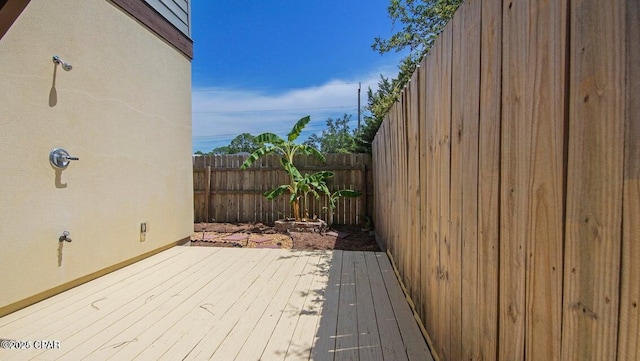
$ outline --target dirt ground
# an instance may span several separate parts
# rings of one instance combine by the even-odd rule
[[[191,237],[191,246],[225,247],[270,248],[330,250],[379,251],[375,238],[369,231],[363,230],[356,226],[344,225],[335,225],[325,232],[301,232],[277,233],[272,226],[265,225],[261,223],[241,223],[237,224],[225,223],[195,223],[194,232]]]

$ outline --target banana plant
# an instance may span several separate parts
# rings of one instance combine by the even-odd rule
[[[321,171],[311,174],[306,174],[302,175],[298,169],[291,163],[281,158],[281,164],[287,173],[293,176],[293,183],[280,186],[263,194],[270,200],[281,195],[287,191],[290,193],[290,201],[294,208],[294,214],[299,214],[300,210],[300,201],[304,199],[305,203],[309,194],[317,199],[322,195],[326,195],[329,202],[327,222],[330,226],[333,222],[334,211],[337,205],[337,202],[340,197],[357,197],[361,196],[361,192],[349,189],[342,189],[331,193],[327,185],[327,180],[333,177],[335,173],[328,171]]]
[[[329,225],[333,224],[334,211],[337,205],[337,201],[339,197],[349,197],[353,198],[361,196],[361,192],[349,189],[342,189],[331,193],[327,190],[326,194],[329,200],[328,214],[329,213],[327,221]]]
[[[319,198],[321,194],[330,194],[326,182],[327,179],[333,177],[334,173],[329,171],[321,171],[311,174],[303,174],[291,163],[282,157],[281,164],[287,173],[291,176],[291,180],[290,184],[282,185],[264,193],[264,196],[271,200],[283,194],[288,191],[290,195],[290,202],[292,206],[292,213],[297,216],[296,221],[303,220],[300,214],[301,212],[300,203],[302,199],[306,202],[309,193],[315,198]]]
[[[305,116],[297,121],[287,136],[286,140],[271,132],[267,132],[260,134],[255,137],[255,142],[261,146],[250,155],[243,163],[240,168],[246,169],[257,160],[266,155],[274,153],[281,156],[280,163],[290,176],[290,183],[286,185],[282,185],[264,194],[268,199],[272,199],[282,194],[288,190],[290,194],[290,200],[293,217],[298,221],[301,221],[300,206],[300,189],[309,189],[306,194],[313,191],[310,188],[315,182],[309,179],[303,180],[303,178],[293,164],[295,155],[300,154],[311,155],[324,163],[326,160],[323,154],[315,148],[306,144],[296,144],[295,141],[299,136],[304,128],[310,121],[310,116]],[[296,178],[298,174],[302,178]]]

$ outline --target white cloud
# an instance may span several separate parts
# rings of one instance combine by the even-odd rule
[[[270,89],[254,90],[248,89],[194,88],[192,92],[192,103],[193,138],[194,150],[208,151],[217,146],[225,145],[237,135],[246,132],[256,135],[268,131],[284,136],[288,132],[295,121],[304,116],[311,115],[311,122],[299,139],[303,140],[312,133],[323,131],[326,119],[340,117],[345,113],[352,114],[355,128],[357,119],[357,96],[358,82],[362,82],[361,105],[366,105],[368,88],[376,89],[380,74],[393,77],[397,72],[393,67],[374,71],[360,78],[332,80],[322,85],[295,89]]]

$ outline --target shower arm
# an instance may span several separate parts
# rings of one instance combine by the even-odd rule
[[[72,65],[65,62],[59,57],[60,56],[55,55],[53,57],[53,62],[56,64],[60,64],[65,71],[69,71],[72,69]]]

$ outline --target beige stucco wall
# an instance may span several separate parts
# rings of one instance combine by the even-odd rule
[[[35,0],[30,3],[0,42],[0,273],[2,285],[0,289],[0,309],[19,301],[188,237],[193,227],[191,152],[191,61],[113,4],[104,0]],[[57,176],[48,159],[49,151],[60,146],[79,158]],[[54,54],[73,65],[73,71],[66,72],[51,62]],[[58,239],[64,230],[71,232],[72,242],[60,245]],[[149,229],[145,239],[141,241],[140,222],[148,222]]]

